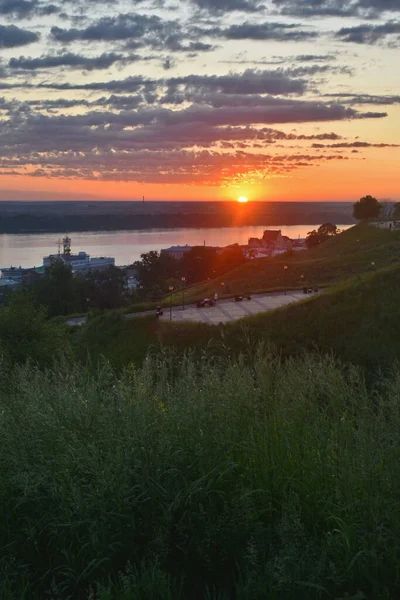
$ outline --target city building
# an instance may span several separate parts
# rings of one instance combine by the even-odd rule
[[[77,254],[72,254],[71,249],[71,238],[65,236],[62,242],[63,251],[61,253],[61,242],[59,242],[59,250],[58,254],[49,255],[43,258],[43,266],[46,268],[57,262],[60,262],[69,266],[73,272],[88,272],[94,270],[100,270],[111,266],[115,266],[115,259],[108,257],[97,257],[91,258],[86,252],[82,251]]]
[[[265,230],[262,238],[250,238],[248,242],[248,249],[257,250],[259,255],[265,255],[265,250],[267,255],[273,256],[276,254],[284,252],[292,248],[293,244],[292,240],[286,236],[282,236],[281,230]],[[253,256],[256,256],[253,251]]]
[[[161,254],[165,254],[177,260],[181,260],[185,254],[191,250],[192,250],[192,246],[187,245],[183,246],[173,246],[169,248],[161,250]]]

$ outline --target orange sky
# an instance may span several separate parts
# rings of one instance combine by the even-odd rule
[[[2,49],[2,88],[0,100],[0,199],[49,199],[150,200],[231,200],[245,194],[250,200],[291,201],[353,201],[366,194],[400,201],[399,171],[400,161],[400,79],[393,65],[398,63],[399,35],[392,23],[400,18],[400,6],[379,0],[251,0],[215,2],[211,0],[167,0],[163,3],[142,0],[135,9],[124,0],[107,3],[97,0],[82,0],[66,5],[62,0],[42,1],[41,6],[51,5],[49,12],[34,10],[35,3],[6,4],[0,19],[7,42]]]

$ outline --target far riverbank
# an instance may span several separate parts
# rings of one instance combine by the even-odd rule
[[[230,227],[256,227],[275,228],[282,225],[289,226],[310,225],[314,228],[325,222],[350,225],[355,224],[352,214],[352,203],[334,202],[250,202],[246,205],[235,202],[66,202],[0,202],[0,233],[13,234],[75,232],[112,231],[147,231],[155,229],[196,229],[200,228],[215,229]]]

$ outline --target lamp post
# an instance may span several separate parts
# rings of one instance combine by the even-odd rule
[[[182,277],[181,279],[182,285],[182,310],[186,309],[185,308],[184,299],[184,286],[186,281],[186,277]]]
[[[169,286],[170,298],[170,321],[172,321],[172,292],[174,291],[174,287],[173,286]]]
[[[286,291],[287,284],[287,280],[288,266],[286,265],[284,266],[285,278],[285,290],[284,294],[286,297],[287,293],[287,289]]]

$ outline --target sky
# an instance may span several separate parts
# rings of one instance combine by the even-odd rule
[[[400,0],[112,0],[0,0],[0,200],[50,199],[165,200],[231,200],[243,195],[254,201],[355,200],[368,193],[382,199],[400,200],[399,174],[400,160]]]

